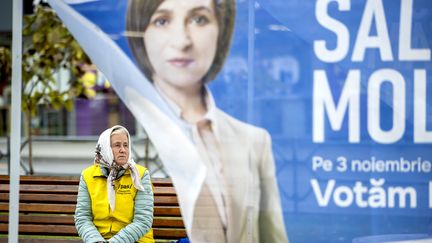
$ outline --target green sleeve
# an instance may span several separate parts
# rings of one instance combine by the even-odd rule
[[[91,205],[91,200],[87,188],[87,186],[82,176],[81,175],[78,192],[76,209],[74,218],[75,220],[75,225],[79,235],[85,243],[92,243],[100,241],[106,241],[100,234],[94,224],[93,221]]]

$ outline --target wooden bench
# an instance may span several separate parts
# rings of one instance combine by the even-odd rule
[[[75,211],[76,202],[79,180],[79,176],[20,176],[20,183],[19,227],[19,242],[30,243],[55,242],[82,242],[79,237],[75,228],[73,216]],[[186,236],[186,232],[183,224],[175,190],[169,179],[156,178],[152,180],[154,187],[154,220],[153,224],[154,236],[156,242],[168,242],[175,241]],[[7,242],[9,209],[9,176],[4,175],[0,175],[0,242]]]

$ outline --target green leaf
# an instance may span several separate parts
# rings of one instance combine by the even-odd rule
[[[39,32],[35,32],[33,35],[33,43],[36,44],[43,42],[44,38],[43,34]]]
[[[68,99],[64,101],[64,105],[67,110],[67,111],[71,112],[73,110],[74,104],[73,100],[72,99]]]

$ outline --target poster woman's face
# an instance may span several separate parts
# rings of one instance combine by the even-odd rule
[[[164,0],[160,5],[152,16],[149,25],[144,33],[144,41],[149,59],[154,71],[152,79],[154,83],[167,85],[181,89],[196,88],[202,85],[201,79],[208,71],[213,61],[217,47],[218,30],[219,31],[213,0]]]

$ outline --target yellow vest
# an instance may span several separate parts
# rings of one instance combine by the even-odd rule
[[[107,178],[103,175],[99,165],[93,165],[84,170],[82,174],[87,186],[90,197],[91,198],[93,222],[96,227],[104,239],[108,239],[112,237],[116,234],[123,228],[132,222],[134,214],[134,201],[137,190],[133,185],[132,179],[130,175],[130,171],[126,170],[125,174],[115,181],[116,201],[116,206],[114,211],[112,212],[109,205],[107,189]],[[139,239],[138,243],[154,243],[153,234],[153,230],[151,229],[146,235]],[[141,179],[143,176],[146,168],[136,164]]]

